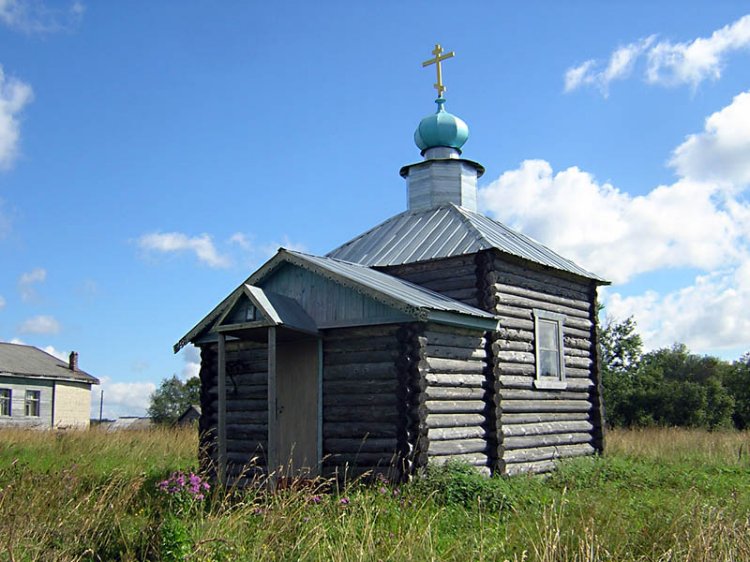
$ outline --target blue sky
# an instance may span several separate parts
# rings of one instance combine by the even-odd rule
[[[634,314],[649,349],[684,341],[694,351],[734,359],[750,349],[750,261],[748,257],[750,234],[750,16],[743,2],[473,2],[284,2],[126,2],[0,0],[0,260],[0,340],[26,342],[62,355],[77,349],[81,367],[104,380],[105,416],[142,413],[149,394],[163,377],[196,373],[195,351],[172,355],[172,345],[280,246],[322,254],[405,208],[405,186],[397,171],[421,158],[411,136],[420,119],[434,110],[434,70],[420,68],[437,41],[457,55],[443,66],[448,110],[462,117],[472,130],[463,155],[486,166],[479,193],[484,211],[614,282],[602,295],[608,314],[619,319]]]

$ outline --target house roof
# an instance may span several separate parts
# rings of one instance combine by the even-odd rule
[[[328,253],[327,257],[340,259],[372,267],[397,265],[475,253],[484,250],[492,249],[555,269],[593,280],[601,284],[609,284],[606,280],[588,271],[531,238],[513,230],[499,222],[451,203],[440,207],[422,211],[407,211],[393,217]]]
[[[260,283],[280,267],[287,263],[301,267],[353,289],[422,321],[432,321],[457,325],[469,325],[486,329],[494,329],[498,320],[492,314],[409,282],[362,265],[328,257],[315,256],[281,248],[277,254],[246,280],[245,284],[252,286]],[[194,340],[218,319],[235,300],[236,290],[221,303],[174,346],[176,352],[189,342]]]
[[[14,375],[28,377],[43,378],[81,382],[92,384],[99,384],[99,380],[87,373],[78,369],[74,371],[69,368],[69,364],[33,346],[5,343],[0,343],[0,375]]]

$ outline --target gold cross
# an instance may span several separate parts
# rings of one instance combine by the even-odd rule
[[[442,81],[442,71],[441,62],[456,55],[453,51],[443,54],[443,50],[440,44],[436,44],[432,53],[435,57],[422,63],[423,68],[432,64],[436,64],[437,74],[437,81],[434,86],[438,93],[438,97],[441,98],[446,89]]]

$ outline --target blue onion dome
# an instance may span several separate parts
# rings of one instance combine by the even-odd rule
[[[445,99],[441,97],[435,100],[438,106],[437,112],[422,119],[414,134],[415,142],[422,152],[428,149],[436,147],[446,147],[453,148],[459,151],[468,139],[469,131],[467,124],[460,118],[444,110]]]

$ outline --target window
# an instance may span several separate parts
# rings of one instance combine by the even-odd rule
[[[25,396],[25,416],[40,417],[40,391],[27,390]]]
[[[560,314],[534,309],[536,369],[535,387],[546,389],[566,389],[563,338],[563,324],[565,317]]]
[[[0,389],[0,416],[11,416],[11,401],[12,395],[10,389]]]

